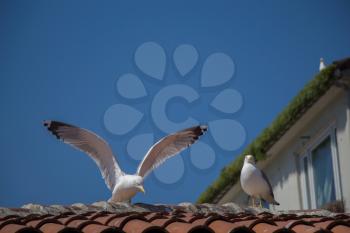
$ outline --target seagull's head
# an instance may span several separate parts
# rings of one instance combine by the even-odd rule
[[[135,176],[134,180],[133,184],[134,182],[134,187],[135,187],[141,192],[145,193],[145,191],[143,185],[143,177],[139,176]]]
[[[245,163],[255,164],[256,163],[255,159],[253,155],[246,155],[244,160],[244,164]]]

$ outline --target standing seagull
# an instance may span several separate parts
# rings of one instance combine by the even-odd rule
[[[241,173],[240,179],[242,188],[248,195],[252,197],[253,207],[255,206],[255,198],[259,198],[260,204],[261,208],[261,198],[271,204],[278,205],[280,204],[274,199],[273,191],[271,185],[263,171],[256,167],[254,157],[251,155],[246,155],[244,160],[244,164],[242,168]]]
[[[138,192],[145,192],[143,185],[144,178],[154,169],[163,163],[167,159],[177,154],[197,141],[202,134],[207,130],[207,126],[203,125],[192,127],[164,137],[151,147],[139,165],[136,174],[134,175],[125,174],[120,168],[109,146],[102,138],[90,131],[75,126],[60,122],[47,120],[49,121],[44,121],[44,125],[51,133],[64,142],[88,154],[95,162],[99,168],[107,186],[112,192],[112,197],[108,200],[111,202],[128,202]]]
[[[324,62],[324,60],[325,59],[321,58],[320,59],[319,71],[321,71],[326,68],[326,66]]]

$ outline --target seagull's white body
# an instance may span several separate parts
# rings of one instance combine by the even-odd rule
[[[249,195],[258,198],[262,197],[263,194],[269,192],[269,186],[263,178],[260,170],[253,165],[249,163],[244,163],[241,174],[241,182],[243,190]]]
[[[138,181],[139,179],[141,183],[143,182],[143,178],[139,176],[135,175],[124,175],[120,177],[119,177],[117,182],[112,192],[112,197],[108,200],[111,202],[123,202],[127,200],[129,200],[134,196],[140,191],[135,185]]]
[[[207,130],[207,126],[202,125],[189,128],[167,136],[163,138],[151,147],[139,165],[136,174],[132,175],[126,174],[121,170],[108,144],[101,138],[99,136],[88,130],[64,123],[56,121],[44,121],[44,126],[54,135],[59,139],[75,148],[88,154],[95,162],[99,168],[107,186],[112,192],[112,197],[108,200],[111,202],[123,202],[130,201],[132,197],[136,195],[137,192],[144,192],[143,183],[144,179],[150,172],[161,164],[167,159],[177,154],[197,141],[202,134]]]
[[[266,176],[260,169],[256,167],[254,160],[254,159],[251,155],[247,155],[244,162],[241,172],[240,180],[242,188],[248,195],[253,197],[254,198],[264,199],[270,203],[274,204],[278,204],[279,203],[274,200],[274,197],[272,189],[270,184]]]

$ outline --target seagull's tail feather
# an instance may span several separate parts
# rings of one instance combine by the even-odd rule
[[[275,200],[270,204],[277,205],[281,205]]]
[[[269,196],[265,196],[263,199],[269,203],[275,205],[280,205],[274,198],[272,195],[267,195]]]

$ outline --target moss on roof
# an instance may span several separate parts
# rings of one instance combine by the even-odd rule
[[[279,140],[290,127],[323,95],[334,83],[338,78],[333,74],[338,65],[333,64],[324,69],[319,73],[298,93],[287,106],[275,119],[270,126],[263,130],[261,134],[249,145],[245,149],[232,163],[222,169],[221,173],[217,180],[213,184],[208,187],[206,191],[202,193],[197,201],[199,203],[209,203],[214,201],[230,187],[236,183],[239,179],[241,167],[242,167],[245,154],[253,154],[258,161],[266,159],[266,152],[272,147],[275,142]]]

